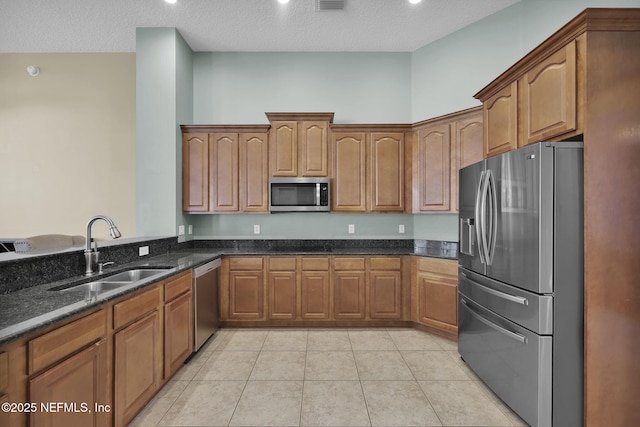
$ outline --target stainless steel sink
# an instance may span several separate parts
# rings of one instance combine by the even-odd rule
[[[95,281],[65,288],[59,290],[63,292],[68,291],[88,291],[98,293],[110,291],[118,288],[124,286],[130,285],[132,282],[115,282]]]
[[[101,282],[125,282],[130,283],[146,279],[166,272],[167,269],[156,268],[154,269],[135,269],[129,270],[107,277],[100,279]]]
[[[165,273],[171,268],[136,268],[128,270],[106,277],[100,277],[96,280],[91,282],[74,285],[67,285],[50,288],[49,291],[89,291],[94,294],[97,293],[107,292],[121,287],[128,286]]]

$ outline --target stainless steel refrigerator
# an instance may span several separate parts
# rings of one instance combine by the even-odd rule
[[[461,357],[488,386],[527,423],[534,427],[566,427],[583,425],[583,147],[581,142],[546,143],[542,142],[487,159],[459,171],[459,319],[458,346]]]

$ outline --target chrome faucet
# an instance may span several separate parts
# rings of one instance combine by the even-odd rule
[[[113,221],[108,216],[99,215],[94,217],[88,222],[86,238],[86,248],[84,252],[86,266],[85,271],[85,276],[91,276],[95,274],[94,269],[94,263],[98,263],[99,253],[97,249],[97,243],[92,251],[91,242],[91,227],[96,220],[101,219],[107,222],[110,228],[110,236],[114,239],[121,237],[121,234]]]

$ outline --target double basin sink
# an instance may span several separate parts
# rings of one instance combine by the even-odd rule
[[[89,291],[92,293],[101,293],[110,291],[122,287],[131,285],[166,273],[171,268],[134,268],[106,277],[102,277],[97,280],[86,283],[82,283],[75,285],[64,285],[51,288],[48,291],[59,291],[63,292],[70,291]]]

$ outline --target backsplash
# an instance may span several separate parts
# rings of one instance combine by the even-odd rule
[[[0,262],[0,295],[5,294],[33,286],[82,275],[85,268],[85,263],[83,250],[75,250],[36,256],[31,256]],[[99,249],[102,262],[114,261],[116,265],[131,262],[139,258],[138,251],[139,246],[149,246],[149,256],[154,256],[166,253],[177,247],[177,241],[174,237],[143,241],[139,241],[118,245],[101,246]]]

